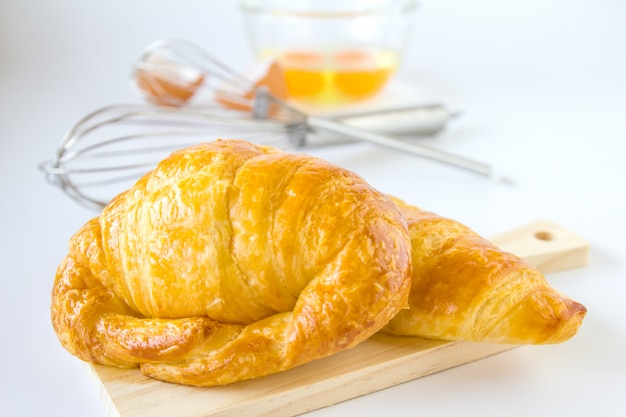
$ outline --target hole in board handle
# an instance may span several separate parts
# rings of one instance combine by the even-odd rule
[[[544,231],[539,231],[534,234],[535,238],[536,238],[543,241],[550,241],[554,239],[554,237],[550,232]]]

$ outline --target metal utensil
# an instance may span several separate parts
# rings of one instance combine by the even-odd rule
[[[114,196],[129,186],[173,151],[204,141],[210,141],[220,138],[237,138],[260,144],[272,146],[288,151],[347,143],[354,139],[343,135],[313,134],[306,124],[299,123],[291,124],[272,119],[253,119],[249,113],[212,107],[195,108],[187,107],[178,108],[143,104],[116,104],[98,109],[79,120],[65,135],[51,160],[42,162],[39,167],[45,174],[48,182],[60,188],[73,199],[84,206],[99,210]],[[393,128],[399,125],[387,123],[403,117],[408,113],[438,112],[440,118],[445,113],[439,106],[429,105],[423,108],[419,106],[399,109],[402,114],[387,112],[388,118],[378,118],[379,126],[368,121],[369,127],[377,129]],[[346,117],[346,123],[364,123],[372,117],[368,111],[362,118],[353,113]],[[432,132],[432,123],[425,127]]]
[[[302,125],[311,130],[328,132],[406,152],[491,178],[493,178],[493,169],[487,164],[433,148],[419,143],[408,143],[393,135],[377,133],[347,125],[336,120],[305,114],[263,85],[257,85],[249,79],[235,71],[200,47],[190,42],[173,39],[166,39],[153,44],[145,50],[137,65],[137,69],[143,74],[155,74],[156,84],[153,88],[159,88],[159,79],[184,88],[199,85],[198,79],[205,83],[213,83],[211,89],[220,100],[249,109],[255,119],[269,119],[280,120],[291,125]],[[177,96],[162,94],[168,98],[170,104],[178,105],[182,104]],[[176,76],[176,74],[187,74],[187,77]]]
[[[161,77],[171,73],[173,78],[165,81],[181,86],[179,65],[182,61],[192,83],[207,77],[217,78],[223,82],[216,91],[248,110],[233,110],[214,105],[189,106],[177,97],[160,96],[170,99],[168,106],[144,104],[138,105],[113,105],[96,110],[80,120],[67,132],[51,160],[39,164],[50,183],[59,187],[74,200],[85,206],[99,210],[113,197],[130,185],[173,151],[199,142],[225,138],[236,138],[289,150],[354,141],[366,141],[441,162],[485,176],[492,177],[492,169],[488,165],[393,136],[388,132],[407,133],[414,135],[431,135],[443,129],[454,114],[441,105],[435,104],[389,109],[382,112],[336,115],[327,118],[308,115],[273,95],[263,86],[257,87],[193,44],[175,40],[159,42],[149,47],[137,64],[141,71],[148,71],[155,62],[169,62],[164,68],[160,67],[156,70]],[[177,57],[171,61],[150,59],[157,52],[161,58],[164,51]],[[161,82],[152,87],[159,88],[165,85]],[[246,96],[245,89],[254,93]]]

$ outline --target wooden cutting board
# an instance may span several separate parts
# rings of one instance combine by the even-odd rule
[[[334,404],[446,369],[483,358],[515,347],[510,345],[437,341],[411,337],[399,337],[378,334],[352,349],[282,373],[220,387],[203,388],[183,386],[161,382],[145,377],[137,370],[127,370],[88,364],[88,368],[97,382],[101,396],[110,417],[172,417],[245,416],[292,416]],[[587,265],[589,244],[587,240],[550,222],[539,221],[491,238],[496,245],[528,260],[545,273],[560,271]]]

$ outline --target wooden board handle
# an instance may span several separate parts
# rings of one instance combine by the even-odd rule
[[[590,245],[588,240],[552,222],[545,220],[540,220],[495,236],[489,239],[501,249],[512,253],[526,260],[545,274],[586,266],[588,262]]]

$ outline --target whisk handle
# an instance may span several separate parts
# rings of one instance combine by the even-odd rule
[[[389,148],[406,152],[429,159],[467,170],[477,174],[489,177],[493,176],[492,167],[485,163],[473,160],[450,153],[432,148],[422,144],[406,142],[390,135],[385,135],[360,129],[327,119],[313,116],[307,116],[307,124],[314,129],[321,129],[384,146]]]
[[[414,137],[435,135],[447,127],[447,123],[461,114],[457,111],[451,111],[441,104],[437,103],[392,107],[361,112],[342,114],[334,114],[329,119],[364,130],[393,135]]]

